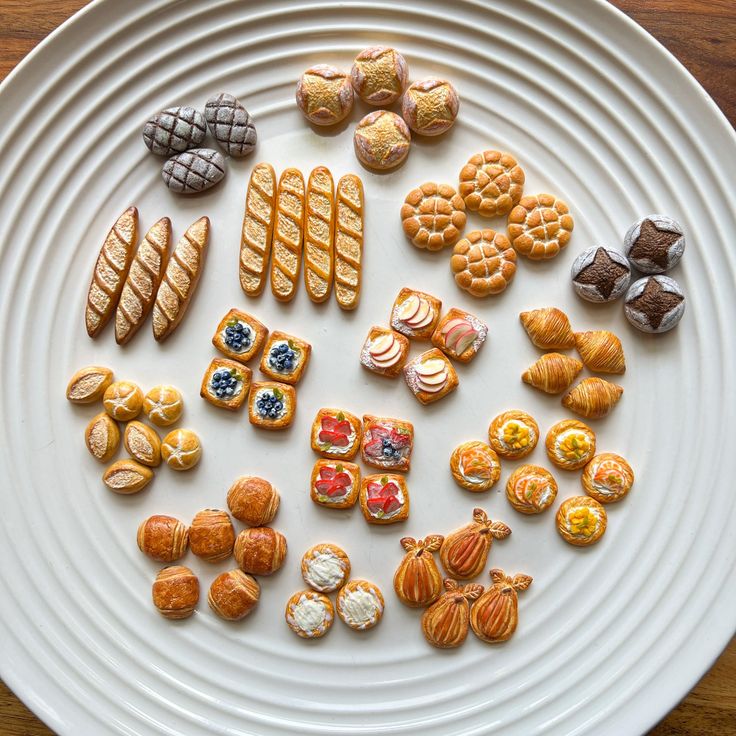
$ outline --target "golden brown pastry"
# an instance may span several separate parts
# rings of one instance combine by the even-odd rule
[[[151,467],[157,467],[161,462],[161,440],[155,430],[139,421],[131,421],[126,425],[123,439],[125,448],[132,458],[144,465]]]
[[[378,473],[362,477],[359,501],[364,517],[369,524],[385,525],[404,521],[409,517],[410,501],[409,494],[404,477],[400,475],[387,473],[383,474]]]
[[[340,409],[330,408],[322,408],[318,412],[312,425],[311,442],[312,449],[322,457],[348,460],[352,460],[359,450],[362,436],[362,427],[360,419],[349,412]]]
[[[267,163],[259,163],[252,169],[246,197],[244,218],[242,227],[239,270],[241,287],[247,296],[256,296],[261,294],[265,285],[271,250],[276,210],[276,177],[273,167]]]
[[[280,495],[271,483],[261,478],[252,476],[240,476],[231,486],[227,495],[227,504],[233,516],[240,521],[250,526],[264,526],[270,523],[277,513],[280,503]]]
[[[406,287],[400,290],[392,307],[390,322],[393,329],[409,338],[416,339],[430,339],[440,318],[442,304],[441,300],[427,293]]]
[[[554,477],[543,467],[532,465],[521,465],[509,477],[506,484],[506,497],[513,508],[521,513],[529,515],[541,513],[552,505],[557,495],[558,487]]]
[[[312,348],[308,342],[292,335],[279,331],[273,331],[266,343],[260,365],[260,371],[271,379],[295,386],[300,380],[309,362]]]
[[[469,210],[478,212],[481,216],[490,217],[505,215],[519,202],[522,194],[525,177],[524,172],[511,154],[488,150],[472,156],[461,171],[459,177],[460,183],[459,190]]]
[[[606,416],[621,398],[624,389],[620,386],[597,377],[591,377],[583,380],[562,398],[562,404],[570,410],[586,418],[600,418]]]
[[[321,638],[328,632],[334,621],[334,609],[331,602],[327,596],[312,590],[304,590],[293,594],[287,602],[285,613],[286,622],[292,631],[302,638],[311,639]]]
[[[225,511],[214,509],[205,509],[195,515],[189,530],[189,541],[191,552],[207,562],[217,562],[227,558],[232,554],[235,541],[235,532],[229,516]]]
[[[588,496],[575,496],[565,500],[559,508],[556,517],[557,530],[565,541],[576,546],[587,546],[597,542],[604,533],[607,525],[607,514],[604,507],[596,500]]]
[[[560,353],[547,353],[541,357],[522,374],[522,381],[548,394],[557,394],[567,390],[572,384],[578,374],[584,366],[580,361]]]
[[[418,134],[428,136],[437,136],[450,129],[455,122],[459,109],[459,97],[455,88],[449,81],[433,77],[412,83],[407,89],[402,99],[402,117],[410,128]]]
[[[301,559],[301,573],[304,580],[310,587],[322,593],[332,592],[343,586],[349,577],[351,568],[349,558],[343,550],[334,544],[322,543],[314,546],[307,550]]]
[[[152,597],[154,605],[163,617],[174,620],[187,618],[192,614],[199,600],[199,582],[195,574],[188,568],[184,566],[170,566],[162,569],[158,574],[152,588]]]
[[[153,388],[144,396],[143,411],[151,422],[159,427],[168,426],[178,421],[183,411],[183,401],[181,393],[172,385],[158,385]]]
[[[317,304],[326,301],[329,297],[332,286],[334,271],[334,245],[336,208],[333,177],[330,171],[324,165],[314,169],[310,174],[307,186],[305,230],[304,235],[304,277],[306,290],[311,300]]]
[[[363,435],[361,445],[361,458],[364,463],[385,471],[394,472],[408,472],[410,468],[411,454],[413,449],[414,433],[413,425],[407,421],[370,415],[363,415]]]
[[[492,421],[489,427],[489,442],[491,446],[499,456],[510,459],[519,459],[529,454],[536,447],[539,437],[539,427],[532,416],[519,410],[511,410],[496,416]]]
[[[424,540],[407,537],[401,538],[400,543],[406,553],[399,565],[394,575],[393,582],[395,592],[400,601],[410,607],[424,607],[434,602],[442,594],[442,576],[434,558],[434,552],[438,551],[444,539],[441,535],[429,535]]]
[[[361,286],[362,257],[364,234],[364,199],[363,186],[359,177],[353,174],[345,174],[338,182],[336,192],[335,250],[335,271],[334,276],[335,296],[339,306],[345,310],[354,310],[359,302]]]
[[[285,537],[279,532],[269,527],[252,527],[240,532],[235,540],[234,555],[238,564],[243,571],[255,575],[271,575],[282,567],[287,552],[287,543]]]
[[[338,615],[345,624],[354,630],[363,631],[375,627],[380,621],[383,614],[385,602],[379,587],[369,581],[358,579],[353,579],[340,589],[336,601],[336,607]]]
[[[486,563],[492,544],[493,539],[503,539],[511,535],[511,529],[501,521],[492,522],[481,508],[474,508],[473,513],[473,521],[446,536],[440,550],[440,558],[445,569],[449,574],[460,580],[473,578],[480,574]]]
[[[290,425],[294,419],[297,403],[297,396],[294,387],[285,383],[273,381],[252,382],[248,400],[248,410],[249,420],[252,425],[269,430],[280,430]]]
[[[161,562],[173,562],[183,557],[186,553],[189,541],[189,531],[186,525],[174,517],[163,515],[154,515],[143,521],[138,528],[137,537],[137,543],[140,550],[151,559]]]
[[[501,471],[500,461],[495,451],[485,443],[477,441],[470,441],[462,444],[455,448],[450,459],[450,467],[453,478],[462,487],[473,492],[480,492],[488,490],[498,481]]]
[[[183,318],[195,291],[202,273],[209,239],[210,225],[209,217],[201,217],[188,228],[175,247],[167,264],[165,273],[157,292],[153,312],[153,333],[156,340],[160,342],[174,332]]]
[[[427,641],[433,646],[444,649],[459,647],[465,640],[469,631],[470,609],[470,603],[480,597],[484,590],[482,585],[474,584],[459,586],[455,580],[448,578],[444,580],[446,592],[423,613],[421,621],[422,631]]]
[[[85,322],[88,335],[94,339],[110,321],[116,307],[134,256],[138,232],[138,210],[134,207],[130,207],[118,218],[108,234],[100,250],[94,269],[87,296],[85,312]]]
[[[505,236],[490,229],[471,231],[454,246],[450,266],[457,285],[475,297],[483,297],[503,292],[516,274],[516,253]]]
[[[407,361],[409,349],[409,341],[405,336],[391,329],[379,326],[372,326],[361,350],[360,361],[363,366],[374,373],[391,378],[398,376]]]
[[[600,330],[575,333],[575,345],[585,366],[591,371],[604,373],[621,374],[625,373],[625,358],[621,342],[615,334],[609,331]]]
[[[546,435],[545,446],[549,459],[560,468],[568,470],[575,470],[581,468],[595,455],[596,441],[595,432],[585,424],[577,420],[563,420],[552,426]]]
[[[486,324],[473,314],[457,308],[451,308],[439,321],[431,338],[432,344],[450,357],[464,363],[468,363],[473,359],[485,342],[488,332],[488,328]]]
[[[587,494],[602,504],[612,503],[619,501],[629,493],[634,482],[634,473],[628,462],[622,456],[612,453],[601,453],[593,457],[584,468],[581,478],[583,488]]]
[[[573,332],[567,315],[558,308],[548,307],[520,313],[520,320],[530,339],[534,345],[544,350],[557,349],[569,349],[575,347],[575,336]]]
[[[351,81],[356,94],[365,102],[372,105],[383,106],[390,105],[401,97],[408,80],[408,67],[404,58],[396,49],[383,46],[374,46],[365,49],[356,56],[351,71]]]
[[[105,391],[103,397],[103,405],[107,413],[114,419],[121,421],[128,421],[135,418],[140,413],[143,406],[144,397],[140,388],[134,383],[130,381],[118,381],[109,385]]]
[[[454,245],[459,238],[466,223],[465,204],[454,188],[448,185],[428,182],[413,190],[407,195],[400,212],[404,233],[416,247],[433,251],[440,251],[443,247]]]
[[[235,411],[241,408],[247,398],[252,379],[252,372],[250,368],[232,360],[220,358],[215,358],[210,363],[203,377],[200,388],[200,396],[213,405],[231,411]]]
[[[442,351],[436,348],[432,348],[409,361],[404,368],[404,375],[407,385],[420,403],[426,405],[442,399],[457,388],[459,381],[457,374],[452,364]]]
[[[151,310],[168,261],[168,253],[171,234],[171,222],[167,216],[155,223],[146,234],[136,251],[117,305],[115,320],[115,338],[117,343],[122,345],[130,341],[140,328]]]
[[[360,467],[356,464],[342,460],[328,459],[321,459],[316,461],[311,474],[310,496],[313,502],[326,508],[339,509],[351,508],[357,501],[360,489],[361,479]]]
[[[261,322],[251,315],[237,309],[233,308],[221,320],[212,339],[213,345],[221,352],[229,358],[240,362],[244,364],[260,352],[268,336],[269,331]]]
[[[103,481],[108,488],[114,492],[126,495],[137,493],[147,486],[153,478],[153,472],[150,468],[130,459],[117,461],[109,466],[103,475]]]
[[[208,602],[211,608],[219,617],[229,621],[235,621],[243,619],[253,610],[258,603],[260,596],[260,587],[255,578],[239,569],[233,569],[218,575],[212,583],[208,593]]]
[[[107,463],[117,451],[120,443],[120,432],[117,423],[105,412],[101,412],[91,419],[85,430],[85,443],[91,455],[100,462]]]
[[[492,569],[490,573],[492,584],[475,603],[471,608],[470,619],[470,624],[473,631],[481,640],[490,643],[498,643],[508,640],[516,630],[518,623],[518,604],[517,591],[522,591],[527,589],[533,581],[529,575],[519,574],[512,577],[506,575],[501,569]]]
[[[92,403],[101,399],[107,388],[113,383],[113,371],[103,366],[91,365],[78,370],[69,381],[66,391],[66,397],[71,403],[80,404]]]
[[[200,441],[196,433],[188,429],[174,429],[164,437],[161,447],[162,458],[171,469],[179,471],[189,470],[197,464],[201,457],[202,450]]]
[[[288,168],[282,172],[278,186],[276,201],[276,217],[274,226],[271,261],[271,292],[278,301],[290,301],[295,296],[301,265],[303,244],[305,209],[305,188],[303,176],[298,169]]]
[[[354,97],[350,76],[336,67],[325,64],[317,64],[306,70],[301,76],[297,84],[296,95],[296,103],[306,118],[313,124],[323,126],[332,125],[342,121],[349,115],[353,107]]]
[[[508,232],[511,243],[516,251],[532,260],[550,259],[556,256],[569,242],[574,225],[573,219],[566,203],[549,194],[541,194],[534,196],[523,197],[508,215]]]

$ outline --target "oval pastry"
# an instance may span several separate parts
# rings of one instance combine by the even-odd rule
[[[620,386],[596,377],[590,377],[582,381],[563,397],[562,404],[570,410],[586,418],[600,418],[606,416],[620,399],[624,389]]]
[[[336,605],[338,615],[344,623],[353,629],[362,631],[372,628],[377,625],[382,617],[384,608],[384,598],[379,588],[374,584],[366,580],[354,579],[341,588],[337,596]]]
[[[305,590],[294,593],[286,603],[285,617],[287,624],[294,633],[303,638],[320,638],[328,632],[334,620],[334,610],[332,604],[327,596],[311,590]]]
[[[606,373],[621,374],[625,373],[625,359],[622,345],[620,340],[613,332],[602,330],[575,333],[575,345],[585,366],[592,371]]]
[[[583,467],[595,454],[596,440],[595,434],[592,429],[585,424],[577,420],[563,420],[552,426],[547,434],[545,442],[546,449],[549,459],[558,467],[568,470],[575,470]]]
[[[593,457],[585,467],[581,476],[581,481],[583,488],[587,494],[602,504],[611,503],[619,501],[629,493],[634,482],[634,473],[628,462],[622,456],[612,453],[602,453]]]
[[[409,129],[403,119],[396,114],[386,110],[378,110],[367,115],[359,121],[354,133],[354,147],[356,155],[360,162],[370,168],[378,170],[386,170],[394,168],[403,162],[408,155],[411,141],[411,135]]]
[[[450,266],[458,286],[472,295],[478,297],[482,297],[502,292],[512,280],[516,271],[516,254],[505,235],[490,229],[471,231],[454,246]]]
[[[213,187],[223,179],[226,173],[226,165],[225,158],[217,151],[207,148],[196,148],[176,155],[166,161],[162,169],[162,177],[165,184],[171,191],[182,194],[193,194],[205,191]]]
[[[468,209],[474,211],[485,217],[494,217],[508,213],[521,199],[525,177],[524,173],[512,155],[494,150],[488,150],[472,156],[460,172],[460,194],[463,198]]]
[[[120,432],[117,424],[106,412],[101,412],[90,421],[85,430],[85,443],[91,455],[100,462],[107,463],[117,451],[120,443]]]
[[[532,343],[543,350],[558,349],[569,349],[575,347],[575,336],[572,330],[568,316],[560,309],[553,307],[547,307],[520,313],[520,320]]]
[[[566,203],[549,194],[540,194],[535,196],[524,197],[510,213],[508,219],[508,232],[511,243],[517,252],[533,260],[554,258],[569,242],[574,225],[573,219]]]
[[[301,76],[297,84],[296,93],[296,102],[303,115],[312,123],[322,126],[332,125],[340,122],[348,116],[353,109],[354,95],[350,76],[332,65],[318,64],[307,69]]]
[[[326,593],[336,590],[344,585],[350,574],[351,566],[348,556],[342,549],[335,545],[326,543],[313,546],[304,553],[301,562],[301,573],[304,580],[310,587],[319,592]]]
[[[157,155],[169,157],[200,145],[206,136],[206,124],[205,117],[197,109],[187,106],[179,106],[165,109],[152,117],[146,122],[142,132],[144,142],[151,152]]]
[[[565,541],[576,546],[587,546],[597,542],[606,530],[607,522],[607,515],[604,507],[596,500],[588,496],[577,496],[566,499],[558,510],[556,517],[557,530]]]
[[[455,88],[449,81],[436,78],[430,78],[412,83],[407,89],[402,99],[402,116],[410,128],[416,133],[427,136],[437,136],[449,130],[455,122],[459,108],[459,97]]]
[[[466,223],[465,204],[454,188],[448,185],[428,182],[413,190],[407,195],[400,212],[404,233],[417,248],[437,251],[456,243]]]
[[[257,140],[257,132],[252,118],[246,109],[232,94],[222,93],[209,99],[205,106],[205,117],[210,131],[222,148],[230,155],[237,158],[243,157],[249,154],[254,150]]]
[[[423,540],[416,540],[410,537],[401,538],[400,542],[406,553],[394,574],[393,583],[396,594],[402,603],[410,607],[421,607],[429,605],[439,597],[442,591],[442,577],[435,561],[433,553],[439,550],[444,539],[441,535],[429,535]]]
[[[391,104],[400,98],[408,81],[408,69],[405,59],[399,52],[392,48],[383,46],[374,46],[364,50],[357,55],[351,70],[351,79],[354,90],[362,100],[368,104],[386,106]]]
[[[82,404],[92,403],[101,399],[107,389],[113,383],[113,374],[111,370],[102,366],[91,365],[79,370],[71,377],[66,390],[66,397],[71,403]]]
[[[489,441],[492,448],[499,456],[510,459],[519,459],[531,453],[536,446],[539,438],[539,429],[535,420],[527,413],[517,410],[510,410],[495,417],[489,427]]]
[[[522,374],[522,381],[546,393],[556,394],[567,390],[583,367],[581,362],[570,357],[559,353],[549,353],[542,356]]]
[[[498,643],[508,640],[516,630],[518,623],[518,604],[517,591],[526,590],[532,582],[532,578],[528,575],[518,574],[513,577],[507,576],[501,569],[491,569],[490,574],[493,583],[471,608],[470,617],[470,624],[474,633],[483,641],[490,643]]]
[[[454,480],[462,487],[473,492],[479,492],[488,490],[498,481],[501,471],[500,461],[495,451],[485,443],[478,441],[468,441],[455,448],[450,459],[450,467]]]
[[[471,584],[459,586],[456,581],[448,578],[444,582],[446,592],[423,613],[421,624],[423,633],[428,643],[439,648],[454,648],[459,646],[465,641],[469,629],[470,613],[470,602],[476,600],[483,592],[483,585]]]
[[[514,471],[508,479],[506,486],[506,496],[513,508],[521,513],[530,515],[541,513],[551,506],[556,497],[558,489],[555,479],[545,468],[533,465],[522,465]]]

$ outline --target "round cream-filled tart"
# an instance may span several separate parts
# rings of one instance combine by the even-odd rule
[[[325,635],[331,627],[334,620],[334,609],[329,599],[323,594],[310,590],[304,590],[296,593],[291,596],[286,605],[285,615],[286,621],[292,631],[302,638],[319,638]]]
[[[371,582],[357,579],[349,581],[339,592],[336,603],[338,615],[345,624],[356,630],[367,630],[377,625],[383,615],[384,605],[384,598],[379,588]]]
[[[634,473],[628,462],[622,457],[614,453],[602,453],[595,456],[585,467],[581,476],[581,483],[586,493],[600,503],[612,503],[620,500],[628,494],[634,482]]]
[[[573,470],[581,468],[595,455],[596,437],[592,429],[582,422],[575,420],[564,420],[552,426],[546,436],[545,445],[548,456],[553,463],[562,469]]]
[[[587,496],[575,496],[564,501],[558,510],[556,517],[557,530],[565,541],[576,546],[587,546],[597,542],[604,533],[607,525],[607,515],[604,507],[596,500]]]
[[[514,471],[507,481],[506,488],[506,496],[513,508],[518,511],[525,514],[536,514],[542,512],[551,506],[556,497],[558,489],[555,479],[545,468],[533,465],[522,465]]]
[[[538,443],[539,435],[539,429],[535,420],[527,413],[517,410],[512,410],[502,413],[493,419],[489,427],[489,442],[494,451],[502,457],[513,459],[521,458],[531,453]]]
[[[351,568],[348,556],[342,549],[333,544],[326,543],[316,545],[307,550],[301,560],[301,571],[304,581],[312,588],[323,593],[331,592],[343,586],[349,576]]]
[[[478,441],[470,441],[462,444],[455,448],[450,459],[450,466],[453,477],[460,486],[468,490],[476,492],[489,490],[498,480],[502,471],[497,453],[485,443]]]

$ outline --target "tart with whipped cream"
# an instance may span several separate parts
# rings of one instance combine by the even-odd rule
[[[301,571],[304,581],[312,588],[321,593],[327,593],[332,592],[343,586],[349,577],[351,568],[348,556],[341,548],[329,543],[322,543],[314,546],[307,550],[301,559]]]
[[[336,604],[337,613],[341,620],[352,629],[362,631],[372,628],[378,624],[382,617],[385,605],[383,596],[379,588],[374,584],[365,580],[355,579],[348,582],[338,593]]]
[[[286,622],[293,632],[304,639],[320,638],[328,632],[334,622],[334,608],[328,597],[320,593],[312,590],[304,590],[296,593],[291,596],[286,604],[285,615]]]
[[[478,441],[468,441],[455,448],[450,459],[450,467],[453,478],[461,487],[473,492],[480,492],[488,490],[498,481],[501,471],[501,465],[497,454],[488,444]]]

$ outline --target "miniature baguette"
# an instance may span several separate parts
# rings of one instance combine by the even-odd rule
[[[364,233],[364,199],[362,182],[357,175],[347,174],[338,181],[336,198],[337,206],[335,230],[335,293],[338,304],[344,310],[356,309],[360,296],[363,241]]]
[[[85,322],[88,335],[93,338],[99,334],[110,320],[118,303],[134,254],[138,231],[138,210],[134,207],[130,207],[118,218],[108,234],[100,250],[94,269],[87,296],[85,312]]]
[[[334,231],[335,209],[334,184],[331,172],[325,167],[319,166],[311,172],[307,187],[307,206],[304,239],[304,279],[307,292],[312,302],[319,303],[328,300],[332,286],[334,267]]]
[[[165,216],[155,223],[146,234],[137,249],[117,306],[115,322],[115,339],[120,346],[130,341],[140,328],[151,310],[167,264],[171,232],[171,220]]]
[[[290,301],[295,295],[301,265],[305,207],[305,187],[302,174],[298,169],[288,168],[282,173],[279,181],[276,201],[277,211],[273,234],[271,269],[271,290],[275,298],[280,301]]]
[[[206,215],[194,222],[187,230],[177,244],[168,262],[164,276],[157,293],[153,311],[153,328],[154,338],[158,341],[164,340],[177,328],[185,313],[199,281],[204,265],[209,237],[210,222]]]
[[[266,163],[259,163],[252,170],[246,197],[245,212],[242,229],[239,267],[241,287],[247,296],[257,296],[262,293],[265,283],[272,243],[275,215],[276,177],[273,167]]]

